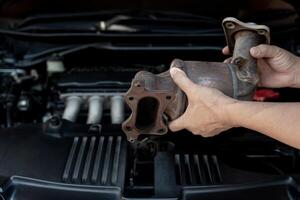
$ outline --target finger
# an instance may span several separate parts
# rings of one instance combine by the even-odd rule
[[[185,115],[183,114],[182,116],[169,123],[169,127],[172,132],[176,132],[181,130],[185,128]]]
[[[230,57],[226,59],[222,62],[225,63],[231,63],[232,59],[232,57]]]
[[[270,58],[279,56],[284,50],[276,46],[272,45],[271,45],[262,44],[255,47],[253,47],[250,49],[250,53],[253,57],[258,58]]]
[[[259,76],[260,77],[260,81],[258,86],[263,87],[268,87],[274,83],[272,76],[273,78],[273,71],[272,69],[267,62],[263,59],[259,59],[257,63]]]
[[[178,87],[182,89],[187,95],[193,90],[196,85],[191,81],[181,69],[174,67],[170,69],[170,74],[175,83],[179,86]]]
[[[222,53],[225,55],[229,55],[230,53],[228,46],[226,46],[222,49]]]

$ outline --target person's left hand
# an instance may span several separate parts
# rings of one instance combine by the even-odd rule
[[[235,126],[231,121],[229,113],[229,107],[238,101],[225,95],[220,91],[216,89],[202,86],[196,84],[191,81],[186,75],[183,71],[177,68],[171,68],[170,71],[171,76],[176,84],[183,90],[187,96],[188,101],[188,105],[186,110],[183,115],[171,122],[170,122],[169,126],[170,130],[174,132],[179,130],[186,129],[190,131],[196,135],[200,135],[204,137],[209,137],[217,135],[221,132],[231,128]]]

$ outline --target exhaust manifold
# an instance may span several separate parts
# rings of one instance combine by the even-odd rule
[[[224,19],[222,24],[228,46],[232,56],[230,63],[194,61],[184,61],[176,59],[172,62],[170,68],[175,67],[182,69],[193,82],[206,86],[218,89],[227,95],[240,100],[251,100],[259,79],[257,71],[257,61],[250,54],[250,48],[263,43],[270,43],[269,28],[263,25],[257,25],[253,23],[244,23],[232,17],[229,17]],[[185,111],[187,104],[187,100],[185,95],[176,85],[173,81],[168,71],[155,75],[149,72],[143,71],[139,71],[135,76],[128,91],[125,96],[125,100],[132,111],[131,115],[122,125],[123,130],[127,136],[128,141],[133,142],[142,134],[159,135],[167,134],[168,130],[167,125],[169,120],[173,120],[179,117]]]

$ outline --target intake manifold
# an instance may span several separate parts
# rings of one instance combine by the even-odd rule
[[[250,48],[262,43],[270,43],[269,28],[263,25],[257,25],[253,23],[244,23],[232,17],[229,17],[224,19],[222,24],[228,46],[232,56],[230,63],[194,61],[184,61],[176,59],[172,62],[170,68],[175,67],[182,69],[192,81],[198,84],[219,89],[225,94],[234,98],[242,100],[250,100],[253,95],[259,79],[257,72],[257,67],[256,60],[250,54]],[[123,130],[127,136],[128,141],[134,142],[140,134],[162,135],[168,132],[167,124],[169,120],[173,120],[179,117],[185,111],[187,104],[187,100],[185,95],[176,85],[173,81],[168,71],[155,75],[149,72],[143,71],[139,71],[135,76],[128,91],[125,96],[125,100],[132,111],[131,115],[122,125]]]

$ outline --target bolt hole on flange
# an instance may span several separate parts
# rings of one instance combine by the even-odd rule
[[[266,31],[262,29],[258,29],[260,30],[257,30],[257,33],[261,35],[265,35],[266,33]]]
[[[130,138],[128,141],[132,143],[135,142],[135,139]]]
[[[172,98],[172,97],[168,95],[167,97],[166,95],[166,99],[169,100]]]
[[[128,98],[130,101],[134,100],[134,96],[133,98],[132,96]]]
[[[235,28],[235,24],[232,22],[226,22],[225,24],[226,28],[230,29],[234,29]]]
[[[141,87],[141,84],[138,82],[137,82],[133,85],[136,87]]]

